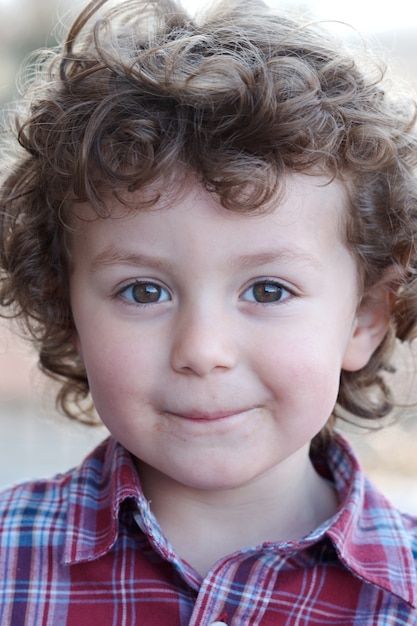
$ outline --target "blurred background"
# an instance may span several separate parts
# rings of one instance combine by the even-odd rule
[[[54,405],[54,385],[39,373],[36,366],[36,355],[15,333],[8,322],[0,320],[0,488],[21,480],[44,476],[63,471],[78,463],[95,444],[107,435],[103,427],[92,428],[77,424],[58,414]],[[367,3],[356,0],[337,4],[332,0],[314,0],[302,2],[278,2],[269,3],[305,13],[313,19],[331,20],[327,27],[337,32],[338,36],[360,40],[358,33],[364,35],[377,54],[390,63],[396,75],[404,79],[410,90],[417,91],[417,15],[414,4],[408,0],[392,2]],[[70,17],[84,3],[78,0],[0,0],[0,103],[4,104],[16,97],[16,90],[18,69],[24,58],[35,48],[56,45],[64,24],[70,24]],[[404,409],[398,417],[398,423],[378,432],[363,432],[352,426],[342,426],[355,447],[368,473],[393,502],[404,510],[417,513],[417,409]],[[393,377],[398,396],[408,405],[417,401],[417,385],[414,381],[415,350],[399,347],[397,352],[398,370]],[[203,3],[194,0],[183,0],[183,5],[194,13]],[[350,24],[353,29],[341,24]]]

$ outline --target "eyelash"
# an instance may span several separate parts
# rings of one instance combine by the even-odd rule
[[[115,294],[119,296],[128,304],[140,307],[147,307],[154,304],[158,304],[172,300],[171,294],[169,293],[168,289],[157,283],[152,281],[137,281],[126,285]],[[271,305],[276,305],[284,302],[293,294],[285,287],[280,283],[274,280],[264,279],[255,281],[252,285],[244,290],[240,298],[245,301],[264,306]],[[145,296],[148,291],[149,297],[149,302],[140,302],[134,299],[133,292],[129,298],[126,294],[129,290],[133,291],[135,288],[142,289]],[[261,294],[255,292],[257,287],[260,287],[268,300],[264,301],[257,299]],[[247,298],[243,297],[252,291],[254,297]],[[278,298],[274,299],[276,295]]]

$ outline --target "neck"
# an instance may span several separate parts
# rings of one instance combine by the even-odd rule
[[[138,467],[145,495],[151,502],[151,506],[163,531],[179,555],[191,564],[203,577],[216,561],[238,550],[268,542],[288,541],[304,537],[333,515],[338,505],[336,495],[332,487],[316,473],[309,459],[307,449],[303,463],[290,459],[248,483],[239,487],[220,490],[205,490],[180,484],[151,467],[139,462]],[[297,456],[304,452],[298,451]]]

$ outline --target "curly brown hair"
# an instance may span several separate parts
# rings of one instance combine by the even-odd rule
[[[217,194],[225,208],[236,211],[257,211],[274,198],[288,171],[309,172],[317,168],[344,181],[351,197],[346,239],[357,259],[364,293],[381,279],[387,266],[399,268],[392,283],[393,311],[389,333],[366,367],[358,372],[342,372],[338,405],[359,417],[376,418],[386,415],[394,403],[382,372],[388,369],[395,337],[409,341],[415,334],[417,315],[416,269],[417,185],[414,170],[417,160],[417,142],[412,130],[416,115],[414,102],[384,90],[383,70],[370,71],[319,26],[279,14],[257,0],[225,0],[198,20],[187,15],[173,0],[92,0],[76,19],[62,47],[41,56],[25,94],[25,104],[18,107],[11,136],[3,153],[12,145],[15,154],[10,166],[4,166],[1,193],[1,303],[24,321],[38,347],[41,370],[62,381],[58,402],[68,415],[77,416],[77,407],[89,394],[87,376],[77,356],[68,285],[67,224],[77,201],[88,201],[102,217],[108,217],[102,191],[137,190],[178,171],[192,171],[206,189]]]

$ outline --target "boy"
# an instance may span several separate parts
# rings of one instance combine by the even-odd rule
[[[2,302],[24,319],[38,345],[42,370],[61,380],[60,405],[74,417],[88,395],[112,436],[69,474],[9,489],[1,498],[0,623],[14,626],[111,624],[152,626],[413,624],[417,624],[416,520],[395,510],[364,477],[348,444],[332,428],[339,408],[363,418],[381,419],[394,407],[386,377],[395,338],[410,342],[416,327],[417,205],[415,115],[414,106],[386,94],[375,76],[370,76],[320,29],[279,16],[258,1],[224,2],[197,24],[172,1],[90,2],[70,30],[65,46],[48,61],[43,81],[29,89],[30,111],[17,122],[21,150],[5,176],[2,191]]]

